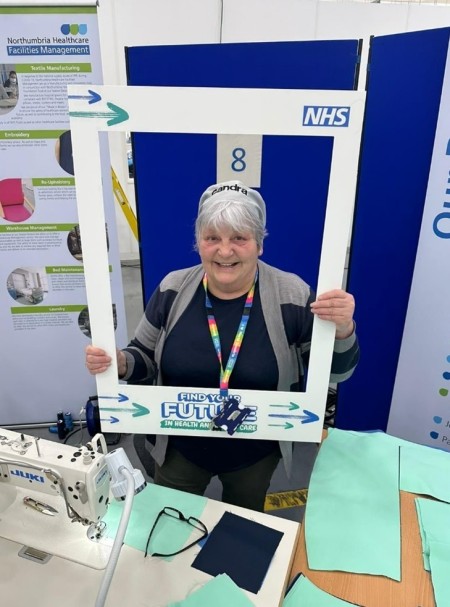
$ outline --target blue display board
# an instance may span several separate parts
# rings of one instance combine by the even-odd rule
[[[258,43],[147,47],[127,48],[128,83],[132,85],[184,86],[353,90],[358,73],[360,44],[358,40]],[[139,226],[144,298],[146,302],[159,281],[169,271],[199,263],[199,257],[193,250],[194,238],[193,230],[199,197],[205,188],[216,181],[216,135],[179,135],[134,133],[132,137],[135,166],[135,185]],[[266,240],[263,258],[267,262],[300,275],[315,289],[318,274],[332,147],[331,138],[264,136],[262,153],[261,192],[267,204],[269,236]]]
[[[340,428],[361,430],[386,429],[394,385],[422,217],[449,41],[450,28],[377,37],[372,40],[368,88],[358,191],[349,270],[348,290],[354,294],[357,302],[356,319],[361,348],[361,360],[351,380],[339,387],[337,409],[337,424]],[[411,372],[411,382],[420,382],[420,374],[415,370]],[[430,315],[433,307],[430,292]]]
[[[184,86],[207,87],[303,89],[354,90],[359,67],[360,42],[356,40],[328,41],[208,44],[190,45],[132,47],[126,48],[128,83],[133,85],[156,86]]]

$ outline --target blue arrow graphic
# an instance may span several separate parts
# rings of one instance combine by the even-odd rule
[[[269,414],[269,418],[270,417],[289,419],[300,419],[302,424],[315,422],[319,420],[319,417],[315,413],[305,410],[303,411],[305,415],[300,415],[278,414]]]
[[[107,399],[118,400],[119,403],[122,402],[128,401],[129,399],[126,395],[119,393],[118,396],[100,396],[97,398],[102,399]]]
[[[101,418],[100,421],[103,422],[107,422],[113,424],[119,422],[119,419],[115,417],[111,416],[108,418]]]
[[[88,89],[88,91],[89,95],[69,95],[68,98],[71,99],[87,100],[89,104],[92,104],[96,103],[102,99],[100,95],[94,91]]]

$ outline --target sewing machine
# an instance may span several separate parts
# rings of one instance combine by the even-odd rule
[[[114,539],[108,537],[108,530],[98,538],[89,538],[100,526],[112,495],[123,498],[131,483],[124,482],[123,465],[130,471],[131,464],[124,462],[124,449],[117,449],[105,455],[103,440],[95,437],[82,449],[21,434],[0,428],[0,583],[2,604],[43,606],[64,604],[68,607],[92,606],[103,607],[109,581],[111,586],[105,607],[141,606],[158,607],[181,600],[212,579],[210,575],[193,567],[199,548],[185,551],[170,561],[159,558],[143,558],[143,552],[125,543],[117,530]],[[225,512],[231,512],[282,532],[283,536],[261,590],[248,597],[256,607],[277,606],[281,602],[299,527],[296,522],[208,499],[205,507],[201,496],[189,496],[200,501],[204,507],[201,518],[209,530],[213,529]],[[50,507],[58,511],[51,515],[23,502],[27,496],[41,503],[41,508]],[[110,567],[114,556],[113,543],[122,548],[116,570]],[[133,471],[135,492],[145,486],[145,480]],[[177,505],[175,492],[169,504]],[[155,484],[152,488],[157,500],[158,488]],[[180,503],[184,503],[185,497],[180,492]],[[103,472],[106,463],[109,474]],[[67,496],[68,514],[64,492]]]
[[[106,443],[103,435],[97,434],[91,441],[81,448],[42,439],[0,428],[0,536],[24,545],[25,549],[23,556],[43,562],[52,554],[99,569],[106,567],[113,540],[105,537],[102,518],[106,513],[110,497],[110,473]]]

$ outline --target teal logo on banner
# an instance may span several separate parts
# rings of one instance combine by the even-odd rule
[[[449,393],[449,387],[441,387],[438,391],[439,395],[443,397],[448,397]],[[433,422],[438,425],[442,424],[444,420],[441,415],[434,415],[433,418]],[[436,440],[440,437],[440,433],[434,430],[429,432],[432,439]],[[450,372],[444,371],[442,374],[442,378],[447,382],[450,382]],[[443,435],[441,440],[445,445],[450,445],[450,440],[449,436]],[[445,426],[446,428],[450,427],[450,421],[447,420]],[[450,364],[450,354],[446,358],[446,362]]]
[[[303,109],[303,126],[317,126],[321,127],[325,126],[340,127],[347,127],[349,123],[350,113],[350,107],[346,106],[305,106]]]
[[[178,393],[178,400],[171,402],[161,402],[161,427],[176,430],[188,429],[201,431],[212,429],[211,422],[220,412],[222,407],[223,399],[218,393]],[[244,423],[240,425],[237,431],[240,433],[254,433],[257,429],[257,407],[249,406],[249,413]],[[241,402],[241,396],[233,393],[232,397],[237,403]]]
[[[62,33],[62,34],[67,35],[85,35],[87,32],[87,24],[62,24],[60,29]]]

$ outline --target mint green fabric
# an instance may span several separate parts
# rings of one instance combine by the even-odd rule
[[[327,570],[337,570],[386,576],[399,582],[401,575],[400,508],[399,497],[399,447],[396,441],[385,440],[385,434],[348,432],[334,429],[322,444],[312,473],[305,516],[305,534],[308,562],[310,569]]]
[[[430,572],[430,542],[441,542],[450,546],[450,505],[448,504],[429,499],[421,498],[416,498],[415,502],[422,542],[422,549],[424,564],[424,568]]]
[[[150,530],[159,512],[166,506],[170,506],[179,510],[187,517],[191,516],[200,519],[206,504],[206,498],[152,484],[148,484],[146,488],[134,497],[133,507],[124,541],[125,544],[145,552],[145,547]],[[200,539],[201,535],[190,525],[184,522],[176,520],[168,516],[162,516],[153,534],[148,551],[166,553],[174,552],[182,548],[193,533],[198,533]],[[116,534],[124,503],[114,500],[110,504],[106,515],[103,520],[107,523],[107,531],[106,536],[113,538]],[[164,557],[169,560],[174,557]]]
[[[450,578],[449,574],[450,552],[450,505],[430,499],[416,498],[415,502],[422,542],[422,550],[425,570],[431,571],[431,576],[436,607],[450,607]]]
[[[430,555],[431,575],[436,607],[450,607],[450,578],[449,574],[450,552],[450,544],[448,543],[435,540],[429,540]],[[447,519],[447,524],[450,522]]]
[[[428,495],[445,502],[450,502],[450,484],[447,479],[450,479],[450,453],[426,446],[409,443],[401,446],[400,455],[400,488],[405,491],[419,494]]]
[[[381,432],[365,433],[332,429],[321,448],[312,474],[305,517],[305,534],[309,566],[313,569],[340,570],[381,575],[400,580],[400,529],[398,488],[410,492],[431,496],[450,503],[450,453],[401,439]],[[428,557],[425,552],[424,559],[428,566]]]
[[[305,576],[301,575],[296,581],[289,591],[282,604],[282,607],[355,607],[355,603],[350,603],[334,596],[322,590],[315,585]]]
[[[422,553],[424,569],[430,572],[429,553],[429,548],[426,534],[425,529],[426,528],[427,512],[426,503],[430,500],[422,500],[416,498],[415,503],[421,539],[422,547]],[[422,506],[421,502],[423,501],[424,503]]]
[[[167,607],[251,607],[255,605],[238,586],[225,574],[220,574],[208,582],[203,586],[191,594],[181,602],[172,603]]]
[[[418,444],[380,432],[375,432],[376,439],[387,444],[398,445],[400,449],[400,489],[404,491],[431,496],[442,501],[450,502],[450,484],[444,480],[450,478],[450,453],[430,446]],[[362,433],[352,431],[348,434],[358,435]]]

